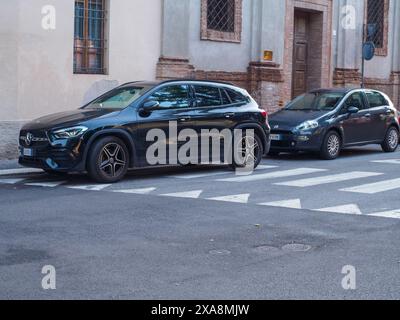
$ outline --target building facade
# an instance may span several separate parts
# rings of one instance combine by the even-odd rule
[[[263,107],[272,113],[301,93],[319,87],[342,86],[359,86],[361,82],[362,48],[363,36],[376,45],[376,56],[365,64],[365,86],[383,90],[392,98],[396,105],[400,106],[400,1],[396,0],[97,0],[1,0],[0,5],[0,96],[2,103],[0,110],[0,158],[16,157],[18,130],[23,123],[41,115],[75,108],[107,90],[127,81],[184,78],[217,80],[232,82],[247,89]],[[364,25],[374,26],[373,33],[366,36]]]

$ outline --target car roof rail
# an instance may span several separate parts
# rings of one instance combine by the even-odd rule
[[[170,80],[166,80],[160,83],[161,84],[176,82],[205,82],[219,84],[227,85],[232,86],[236,86],[232,83],[221,81],[214,80],[200,79],[172,79]]]

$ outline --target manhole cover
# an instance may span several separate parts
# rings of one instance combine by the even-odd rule
[[[253,250],[255,253],[264,254],[278,253],[280,250],[280,249],[275,247],[269,246],[257,246],[259,247],[255,247]]]
[[[229,255],[232,253],[228,250],[212,250],[208,252],[210,253],[208,254],[215,255]]]
[[[282,249],[286,251],[302,252],[306,252],[310,250],[311,250],[312,247],[308,245],[300,244],[288,244],[282,247]]]

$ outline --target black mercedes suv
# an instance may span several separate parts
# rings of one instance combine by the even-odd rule
[[[75,111],[58,113],[40,118],[25,125],[20,131],[20,155],[19,162],[22,166],[41,168],[47,172],[54,174],[74,172],[86,172],[97,182],[110,183],[118,181],[124,177],[128,169],[156,165],[171,165],[169,161],[158,163],[149,162],[149,149],[154,150],[154,143],[161,148],[152,154],[164,153],[171,157],[171,150],[178,151],[191,137],[182,141],[171,135],[171,125],[176,131],[199,137],[206,130],[218,135],[221,131],[242,132],[239,148],[234,148],[233,138],[228,153],[241,152],[243,156],[240,163],[235,156],[230,164],[234,167],[246,166],[246,161],[252,161],[256,167],[263,156],[269,152],[270,140],[267,113],[259,107],[252,97],[244,90],[226,83],[203,81],[181,81],[149,82],[134,82],[125,84],[114,89]],[[209,140],[201,140],[197,148],[202,149],[204,142]],[[227,146],[221,143],[220,148]],[[194,162],[184,164],[198,164]],[[251,130],[251,135],[246,135]]]

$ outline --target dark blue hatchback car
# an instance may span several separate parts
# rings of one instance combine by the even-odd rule
[[[282,152],[312,151],[319,152],[322,158],[329,160],[337,158],[342,148],[354,146],[360,146],[370,144],[379,144],[385,152],[393,152],[397,149],[399,141],[399,119],[398,112],[386,94],[374,90],[360,89],[319,89],[302,95],[290,102],[285,108],[270,116],[269,120],[271,128],[271,148],[269,154],[275,156]]]

